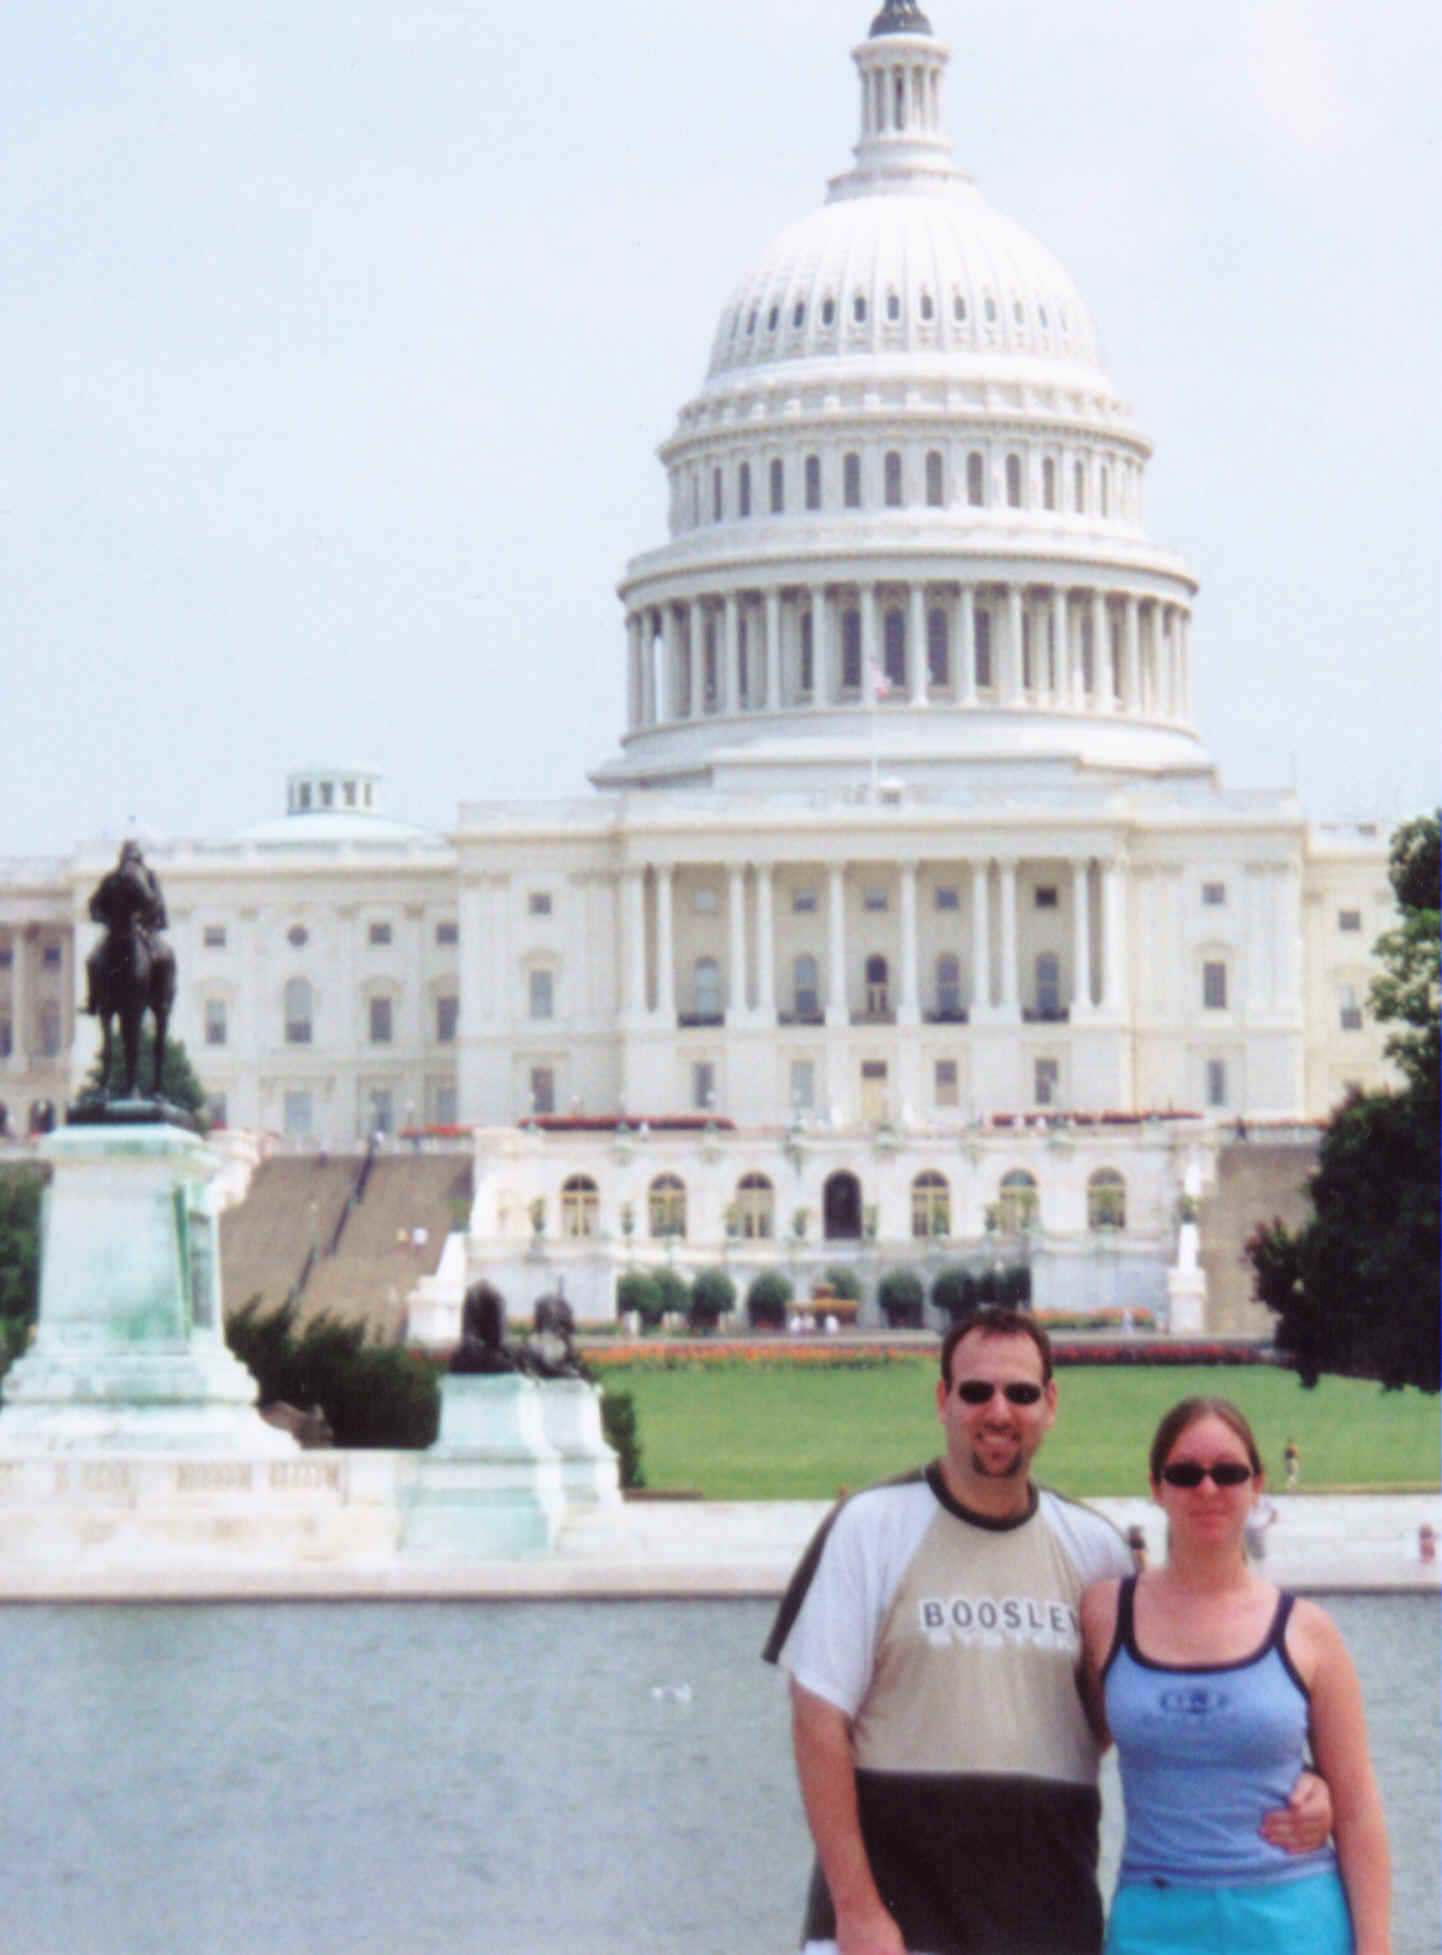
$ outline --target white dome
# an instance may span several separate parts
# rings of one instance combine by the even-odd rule
[[[1002,355],[1101,369],[1100,349],[1091,314],[1076,284],[1051,252],[1012,220],[988,206],[973,184],[961,176],[902,196],[888,190],[836,198],[784,230],[735,289],[723,312],[713,343],[708,379],[783,362],[897,352],[954,353],[971,365],[979,356]]]

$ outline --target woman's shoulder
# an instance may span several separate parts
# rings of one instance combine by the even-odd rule
[[[1079,1611],[1084,1640],[1089,1653],[1099,1661],[1108,1653],[1115,1634],[1122,1583],[1122,1578],[1112,1576],[1088,1584],[1081,1597]]]
[[[1331,1617],[1316,1603],[1305,1597],[1292,1597],[1284,1635],[1286,1653],[1306,1685],[1310,1687],[1319,1669],[1346,1652],[1342,1637]]]

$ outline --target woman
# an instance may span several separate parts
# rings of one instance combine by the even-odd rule
[[[1387,1845],[1355,1671],[1335,1626],[1315,1604],[1282,1593],[1247,1566],[1242,1535],[1264,1478],[1256,1442],[1244,1416],[1224,1399],[1186,1399],[1162,1418],[1149,1455],[1151,1488],[1169,1523],[1169,1553],[1165,1567],[1091,1587],[1081,1601],[1086,1672],[1095,1712],[1119,1747],[1127,1827],[1121,1871],[1107,1932],[1106,1955],[1169,1955],[1225,1949],[1229,1955],[1391,1955]],[[1336,1847],[1294,1856],[1269,1843],[1260,1830],[1263,1812],[1283,1805],[1308,1750],[1332,1795]]]

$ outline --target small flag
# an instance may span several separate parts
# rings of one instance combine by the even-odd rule
[[[880,667],[873,663],[870,668],[870,673],[874,698],[881,700],[889,697],[893,689],[891,681],[886,674]]]

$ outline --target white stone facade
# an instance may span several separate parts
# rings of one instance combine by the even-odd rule
[[[1383,830],[1307,821],[1290,793],[1227,793],[1191,723],[1193,574],[1142,522],[1149,444],[1104,371],[1087,303],[1050,252],[990,207],[951,161],[941,106],[946,52],[914,9],[885,9],[857,50],[862,118],[853,167],[763,254],[723,307],[705,381],[661,451],[670,486],[669,537],[631,562],[620,583],[627,723],[590,802],[513,806],[466,800],[445,839],[386,820],[367,770],[300,769],[288,783],[285,815],[230,842],[147,847],[165,891],[182,981],[175,1027],[230,1125],[336,1143],[409,1125],[483,1128],[472,1267],[514,1258],[513,1232],[486,1203],[550,1198],[599,1144],[590,1136],[514,1142],[528,1116],[713,1116],[751,1134],[790,1211],[825,1206],[785,1150],[858,1176],[884,1241],[910,1250],[909,1187],[928,1166],[947,1175],[954,1239],[975,1240],[999,1176],[996,1133],[1048,1183],[1037,1256],[1090,1255],[1084,1166],[1101,1131],[1129,1188],[1127,1233],[1159,1269],[1171,1262],[1181,1159],[1217,1121],[1320,1118],[1346,1086],[1385,1080],[1380,1034],[1365,1013],[1372,943],[1391,915]],[[0,866],[0,1092],[14,1130],[83,1075],[94,1042],[74,1006],[92,933],[85,905],[115,849],[88,845],[62,860]],[[665,1142],[691,1192],[686,1253],[717,1252],[744,1142],[728,1137],[712,1163],[694,1134]],[[640,1248],[613,1219],[563,1256],[605,1272]],[[607,1141],[603,1205],[645,1201],[639,1166],[620,1172]]]

